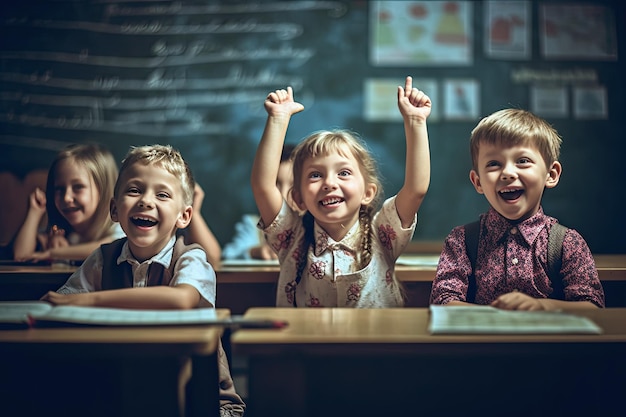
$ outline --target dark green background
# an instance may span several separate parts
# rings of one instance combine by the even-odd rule
[[[537,24],[540,2],[532,1],[532,59],[521,61],[486,59],[483,46],[483,2],[473,2],[473,65],[458,67],[374,67],[368,57],[369,16],[368,1],[319,2],[320,9],[296,10],[307,2],[277,2],[136,2],[146,10],[144,15],[116,13],[129,4],[79,1],[23,1],[0,5],[0,89],[3,97],[0,107],[0,170],[11,170],[22,176],[33,168],[47,168],[57,149],[71,142],[97,141],[108,145],[120,162],[130,145],[168,143],[180,149],[206,193],[203,214],[222,244],[228,243],[235,223],[243,214],[257,211],[249,187],[250,168],[265,119],[262,103],[268,92],[291,84],[307,110],[293,117],[286,141],[295,142],[315,130],[338,127],[351,129],[363,135],[379,161],[387,197],[395,193],[402,184],[404,172],[404,135],[402,122],[371,122],[363,120],[363,85],[366,78],[376,77],[396,79],[402,83],[406,75],[437,80],[440,86],[445,79],[468,78],[480,82],[480,117],[505,107],[529,108],[530,84],[512,82],[511,73],[517,70],[593,70],[608,91],[609,120],[548,119],[564,138],[561,161],[565,169],[559,186],[545,193],[543,205],[546,213],[559,218],[562,224],[578,229],[595,253],[626,253],[623,198],[626,177],[624,173],[625,61],[547,61],[541,57]],[[442,118],[429,124],[433,174],[429,193],[420,211],[415,241],[442,241],[454,226],[474,220],[487,206],[484,197],[475,192],[468,179],[469,162],[468,137],[477,120],[451,121]],[[243,22],[250,25],[288,24],[280,28],[302,28],[302,34],[290,37],[288,31],[252,33],[120,34],[119,27],[137,31],[143,25],[224,25]],[[188,59],[194,47],[210,55],[238,51],[257,54],[271,49],[275,52],[260,60],[235,56],[227,61],[198,63]],[[615,10],[619,57],[624,57],[625,8],[620,2],[596,1]],[[125,84],[128,80],[175,79],[181,83],[157,88]],[[154,61],[164,45],[185,47],[179,54],[161,62]],[[279,54],[287,48],[314,53],[309,59],[285,59]],[[212,7],[212,13],[178,14],[178,5]],[[45,82],[48,73],[49,80],[72,79],[71,88]],[[150,15],[152,7],[170,8],[169,16]],[[67,97],[59,103],[44,102],[49,95]],[[237,82],[227,83],[234,71],[244,76]],[[278,9],[258,13],[257,3]],[[91,22],[90,30],[81,30],[77,22]],[[111,81],[111,89],[100,88],[102,80]],[[208,129],[214,122],[223,126],[218,132]],[[75,129],[58,126],[62,117],[66,126],[76,123]],[[142,110],[143,120],[129,118]],[[77,57],[82,53],[90,57],[83,62]],[[96,63],[95,56],[110,57]],[[35,50],[49,55],[34,55]]]

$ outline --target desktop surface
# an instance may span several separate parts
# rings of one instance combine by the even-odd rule
[[[249,365],[249,407],[253,415],[289,415],[292,410],[300,410],[295,415],[374,415],[399,410],[408,415],[579,415],[614,415],[622,407],[622,396],[626,389],[626,314],[626,308],[588,310],[581,313],[604,329],[601,335],[431,335],[428,331],[429,309],[311,309],[255,308],[245,313],[248,318],[286,320],[289,324],[286,328],[270,332],[243,330],[234,333],[231,341],[234,354],[247,355]]]

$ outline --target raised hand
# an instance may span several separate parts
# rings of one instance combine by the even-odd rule
[[[408,76],[407,75],[404,88],[402,86],[398,86],[398,105],[400,112],[404,118],[413,118],[424,122],[431,113],[432,105],[430,98],[422,91],[412,86],[412,77]]]
[[[46,208],[46,204],[47,200],[44,191],[37,187],[30,195],[29,199],[30,209],[31,210],[41,213],[45,212]]]
[[[293,91],[292,87],[287,87],[287,89],[280,89],[270,93],[263,104],[269,116],[274,116],[285,115],[290,116],[303,110],[304,110],[304,106],[294,100]]]

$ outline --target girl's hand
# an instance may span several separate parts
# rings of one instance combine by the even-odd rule
[[[93,293],[67,294],[60,294],[54,291],[50,291],[40,298],[40,300],[49,302],[55,305],[65,305],[88,306],[92,306],[93,304],[92,299]]]
[[[30,255],[27,259],[23,259],[23,261],[34,261],[32,262],[50,260],[51,258],[51,254],[50,250],[45,250],[47,251],[39,252],[35,252]]]
[[[194,212],[196,213],[200,212],[205,194],[202,188],[196,182],[194,189],[194,194],[192,206],[194,208]]]
[[[49,233],[47,244],[47,248],[48,250],[56,248],[64,247],[69,246],[69,242],[65,236],[65,230],[57,227],[58,226],[53,226]]]
[[[46,203],[47,201],[45,193],[41,189],[37,187],[30,195],[29,200],[29,204],[30,209],[39,213],[42,214],[46,211]]]
[[[269,116],[276,116],[283,115],[290,116],[303,110],[304,110],[304,106],[294,100],[292,87],[287,87],[287,90],[283,89],[272,92],[268,95],[264,103],[264,106]]]
[[[518,291],[514,291],[502,295],[492,302],[490,306],[506,310],[525,310],[529,311],[544,310],[545,308],[540,299],[536,299]]]
[[[422,91],[412,86],[412,77],[408,76],[407,75],[404,88],[400,86],[398,88],[398,105],[400,112],[405,119],[412,118],[424,122],[431,113],[432,105],[430,98]]]

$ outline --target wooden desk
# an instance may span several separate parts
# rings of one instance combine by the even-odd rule
[[[432,336],[427,331],[428,309],[311,309],[255,308],[245,313],[248,318],[287,319],[289,327],[277,331],[239,330],[233,334],[231,342],[234,354],[248,356],[248,416],[313,416],[378,415],[443,416],[486,415],[566,416],[623,415],[626,384],[626,308],[580,311],[604,328],[604,335],[522,335]]]
[[[216,265],[217,279],[217,308],[229,308],[232,314],[243,314],[249,307],[269,307],[275,305],[276,284],[280,267],[276,264],[261,266],[230,266]],[[0,265],[0,300],[37,299],[50,290],[57,290],[69,277],[76,267],[57,265],[49,267],[20,267]],[[595,258],[599,276],[605,289],[607,307],[626,307],[626,255],[596,255]],[[404,283],[408,297],[407,307],[428,307],[430,292],[436,269],[435,265],[406,265],[398,264],[396,268],[398,279]],[[434,255],[423,255],[431,263]]]
[[[54,328],[18,330],[0,330],[0,416],[34,416],[38,415],[107,417],[166,416],[219,416],[217,346],[223,329],[215,326],[124,327]],[[228,317],[228,310],[218,310],[218,317]]]

